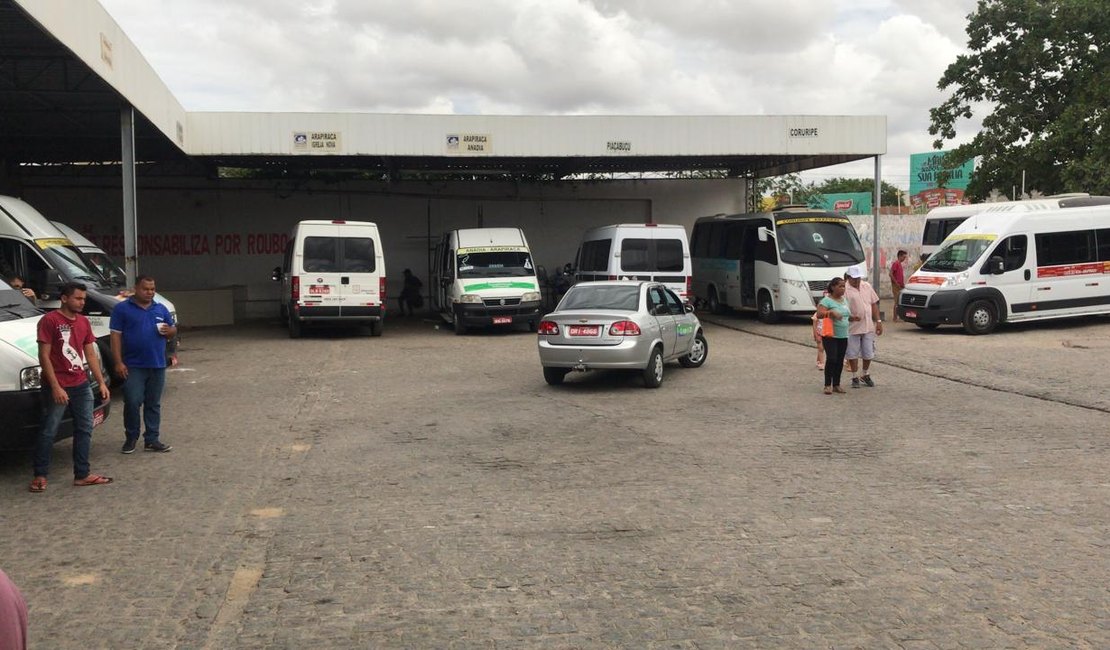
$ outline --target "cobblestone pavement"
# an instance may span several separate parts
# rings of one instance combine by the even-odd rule
[[[30,604],[33,648],[1099,648],[1110,647],[1110,440],[1106,374],[1107,322],[1015,329],[982,338],[895,328],[880,342],[880,355],[902,366],[876,365],[877,388],[824,397],[815,368],[804,322],[769,329],[744,317],[725,317],[729,326],[707,325],[711,358],[700,370],[668,365],[663,388],[646,391],[635,377],[612,374],[572,375],[562,388],[545,385],[536,360],[534,334],[487,332],[461,338],[424,322],[390,323],[381,339],[350,331],[321,332],[290,341],[279,328],[261,324],[186,333],[181,351],[185,367],[169,375],[162,432],[173,453],[122,455],[120,406],[93,438],[93,469],[117,478],[116,485],[75,489],[68,484],[68,443],[56,445],[52,481],[46,494],[28,495],[25,458],[0,457],[0,566],[20,585]]]

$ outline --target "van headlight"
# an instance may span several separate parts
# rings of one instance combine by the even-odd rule
[[[473,304],[482,303],[482,298],[477,294],[464,294],[460,296],[459,301],[460,303]]]
[[[958,286],[969,279],[970,275],[970,271],[966,271],[956,274],[946,279],[945,286],[953,287]]]
[[[20,390],[36,390],[41,388],[41,366],[34,366],[25,368],[20,372]]]
[[[521,297],[522,302],[537,302],[541,300],[541,294],[538,292],[525,292]]]

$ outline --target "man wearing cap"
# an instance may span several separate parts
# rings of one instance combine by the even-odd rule
[[[862,385],[874,388],[875,384],[870,376],[869,369],[875,354],[875,337],[882,334],[883,329],[879,311],[879,297],[870,283],[862,279],[865,274],[863,265],[856,265],[849,268],[847,272],[848,284],[845,295],[850,306],[849,335],[846,356],[852,375],[851,388],[858,388]],[[858,376],[860,358],[862,358],[862,376]]]

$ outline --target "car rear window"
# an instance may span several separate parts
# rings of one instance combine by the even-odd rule
[[[597,309],[631,311],[636,311],[639,307],[639,298],[640,288],[636,286],[591,286],[587,284],[580,284],[571,288],[559,306],[558,311]]]

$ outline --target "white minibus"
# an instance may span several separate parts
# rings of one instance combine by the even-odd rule
[[[617,224],[594,228],[585,232],[580,245],[575,266],[575,281],[634,280],[659,282],[664,284],[685,302],[690,302],[692,274],[689,244],[685,228],[680,225],[656,224]]]
[[[716,314],[727,308],[758,310],[758,317],[765,322],[776,322],[781,314],[811,315],[830,279],[844,275],[848,267],[864,262],[865,256],[858,237],[849,219],[843,215],[797,206],[788,206],[771,212],[701,217],[695,223],[692,237],[693,285],[694,297]]]
[[[944,240],[940,247],[909,279],[896,309],[900,317],[926,330],[947,324],[960,325],[970,334],[988,334],[1000,323],[1110,313],[1110,205],[1033,212],[985,212],[969,217]]]

